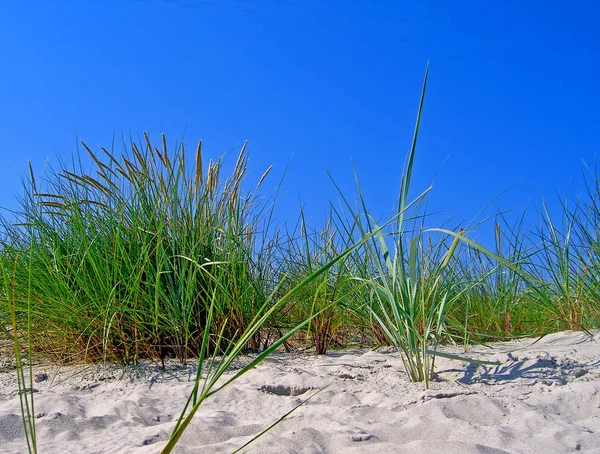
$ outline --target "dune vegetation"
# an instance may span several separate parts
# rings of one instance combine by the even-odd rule
[[[107,149],[93,150],[82,143],[81,153],[89,155],[96,167],[87,173],[79,158],[37,177],[32,169],[25,181],[17,222],[11,217],[0,218],[0,324],[2,335],[14,341],[18,363],[23,355],[40,354],[56,362],[104,360],[131,363],[146,357],[164,364],[165,358],[201,359],[196,385],[167,449],[172,448],[203,400],[228,384],[217,383],[235,357],[252,351],[256,358],[231,381],[280,347],[312,349],[318,355],[337,347],[392,345],[399,349],[410,380],[428,382],[434,378],[436,347],[442,343],[468,344],[543,334],[566,329],[584,330],[600,326],[600,187],[593,171],[587,193],[574,204],[563,203],[562,219],[554,219],[542,204],[538,230],[528,232],[521,221],[512,224],[501,215],[492,221],[497,243],[491,252],[471,239],[469,230],[424,227],[428,189],[413,199],[408,198],[426,84],[425,80],[411,149],[408,153],[395,215],[385,223],[377,223],[364,200],[356,171],[357,198],[339,193],[340,202],[330,204],[328,221],[322,226],[309,226],[303,214],[293,228],[278,228],[273,221],[276,199],[262,197],[261,191],[270,181],[269,168],[258,181],[247,181],[247,153],[244,145],[231,172],[226,176],[222,159],[203,163],[201,141],[191,154],[182,143],[170,150],[165,138],[155,147],[146,134],[140,144],[132,141],[122,154]],[[24,423],[35,444],[31,399],[24,395]],[[22,388],[31,387],[26,372],[21,368]]]

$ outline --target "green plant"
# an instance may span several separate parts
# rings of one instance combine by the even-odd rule
[[[244,144],[230,177],[221,182],[222,159],[209,163],[205,172],[202,165],[201,144],[197,148],[191,172],[182,144],[171,159],[163,135],[162,150],[151,146],[146,135],[144,148],[131,142],[131,155],[118,156],[102,148],[102,158],[82,144],[96,165],[95,174],[84,172],[81,165],[45,176],[40,190],[32,181],[25,186],[20,223],[16,226],[5,223],[6,236],[2,249],[2,261],[12,265],[9,280],[14,283],[16,310],[25,312],[31,300],[31,333],[37,346],[58,359],[67,359],[84,351],[86,357],[130,361],[142,356],[165,357],[173,355],[184,361],[189,354],[196,356],[205,330],[209,298],[216,291],[211,339],[222,330],[225,342],[233,342],[267,299],[272,279],[265,247],[261,243],[260,231],[268,230],[268,206],[243,188],[247,160]],[[249,341],[253,346],[262,343],[258,332]],[[222,286],[217,288],[211,275],[219,275]],[[192,265],[184,256],[205,265],[200,268]]]
[[[559,225],[553,220],[545,202],[542,203],[541,224],[536,233],[539,243],[539,260],[530,270],[540,283],[531,287],[531,299],[552,314],[554,329],[564,329],[579,330],[584,328],[589,309],[593,309],[597,294],[598,284],[594,277],[597,254],[594,241],[588,241],[592,234],[585,223],[586,216],[578,200],[573,209],[569,209],[566,199],[562,200],[561,221]],[[593,235],[598,235],[596,230]]]
[[[370,291],[371,299],[368,309],[387,338],[401,354],[404,365],[411,381],[425,381],[427,388],[434,375],[435,356],[443,356],[465,360],[463,358],[438,352],[437,347],[446,332],[446,317],[454,282],[450,279],[452,264],[460,244],[465,243],[504,264],[512,265],[463,236],[463,229],[456,233],[448,230],[435,228],[425,229],[418,223],[425,217],[417,211],[429,188],[409,204],[408,197],[420,123],[426,89],[428,73],[427,68],[423,85],[411,149],[408,155],[406,168],[402,176],[397,211],[393,219],[380,227],[369,214],[358,177],[355,172],[361,208],[354,211],[340,190],[340,194],[351,215],[352,221],[362,234],[367,255],[374,264],[377,274],[370,278],[360,278]],[[435,245],[432,241],[429,250],[425,249],[424,240],[426,235],[438,235]],[[394,229],[386,235],[382,229],[393,223]],[[414,213],[409,216],[410,208]]]
[[[438,351],[439,343],[462,338],[466,350],[470,342],[501,338],[565,328],[580,329],[599,323],[600,241],[600,182],[588,187],[589,200],[570,209],[564,201],[562,226],[557,226],[544,205],[541,230],[531,237],[522,232],[523,216],[514,227],[495,222],[496,248],[495,254],[467,237],[469,229],[425,228],[426,213],[422,206],[430,187],[409,202],[409,192],[428,75],[426,69],[413,138],[400,184],[398,203],[391,221],[379,223],[370,215],[355,168],[358,200],[353,207],[333,180],[344,205],[339,211],[332,204],[325,228],[312,231],[301,213],[298,229],[281,241],[280,231],[272,226],[273,205],[256,194],[271,168],[264,173],[253,190],[246,190],[247,157],[244,144],[230,176],[224,179],[222,158],[203,166],[200,142],[190,166],[183,144],[170,154],[163,135],[160,149],[152,146],[147,135],[120,156],[106,149],[96,152],[81,144],[95,165],[94,173],[84,171],[80,155],[57,173],[51,170],[37,184],[31,168],[17,224],[0,217],[0,269],[3,285],[0,291],[0,323],[10,326],[16,361],[24,429],[29,451],[36,452],[32,382],[31,357],[39,351],[58,360],[80,359],[131,362],[145,356],[163,361],[174,356],[184,363],[190,356],[200,360],[194,387],[163,453],[171,452],[204,401],[260,363],[302,331],[314,341],[316,353],[325,353],[336,342],[347,346],[353,334],[370,330],[375,343],[391,343],[400,353],[410,380],[430,383],[438,356],[487,364]],[[226,376],[234,360],[249,350],[258,353],[247,366]],[[29,377],[23,353],[23,344],[27,347]]]
[[[23,428],[28,452],[37,454],[37,443],[35,421],[35,415],[32,361],[33,346],[30,334],[32,329],[30,292],[28,292],[27,303],[27,311],[24,317],[17,307],[17,298],[15,282],[11,277],[16,272],[6,268],[8,264],[4,260],[0,260],[0,272],[2,280],[1,292],[4,296],[10,319],[10,326],[12,333],[13,349],[15,358],[18,390]],[[20,335],[23,319],[25,320],[27,363],[27,367],[23,360]],[[31,289],[31,259],[28,268],[28,289]]]
[[[528,285],[523,276],[536,252],[528,243],[528,238],[523,228],[525,213],[524,211],[514,225],[509,225],[504,215],[500,213],[495,217],[494,224],[495,253],[510,262],[517,270],[504,266],[479,250],[469,247],[459,256],[460,280],[454,292],[464,292],[457,302],[451,307],[448,316],[448,327],[453,336],[462,338],[466,352],[470,342],[482,342],[494,340],[503,340],[521,336],[542,334],[545,328],[539,319],[543,316],[539,306],[532,304],[528,296]]]

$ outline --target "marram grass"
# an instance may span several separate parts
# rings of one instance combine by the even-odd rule
[[[202,403],[284,345],[309,345],[319,354],[355,343],[373,346],[385,343],[395,346],[402,356],[409,379],[426,384],[435,379],[435,362],[441,342],[462,342],[467,350],[470,343],[570,329],[594,328],[600,326],[600,202],[600,186],[594,172],[585,197],[570,205],[563,201],[562,219],[557,223],[543,205],[539,230],[525,232],[522,220],[511,226],[500,213],[493,225],[496,241],[494,252],[472,240],[468,229],[424,228],[425,200],[431,187],[408,199],[427,80],[426,72],[411,149],[401,180],[396,214],[387,222],[377,224],[369,211],[355,170],[358,195],[355,202],[340,191],[341,208],[331,204],[325,227],[310,227],[302,214],[294,230],[280,230],[272,223],[274,200],[261,198],[260,189],[268,179],[270,167],[253,183],[247,181],[247,156],[245,143],[229,175],[224,175],[223,158],[204,163],[200,141],[190,156],[182,144],[170,151],[164,135],[156,148],[147,135],[122,154],[104,149],[94,151],[81,145],[96,167],[87,173],[76,158],[72,164],[36,177],[31,165],[16,220],[0,217],[0,325],[15,345],[25,438],[29,452],[37,452],[33,395],[24,391],[32,386],[32,375],[23,358],[41,353],[57,361],[108,360],[129,363],[147,357],[163,363],[167,357],[199,359],[197,380],[164,452],[171,452]],[[258,353],[251,363],[226,379],[224,375],[236,357],[250,351]]]

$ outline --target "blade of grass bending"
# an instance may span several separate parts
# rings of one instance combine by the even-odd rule
[[[173,450],[197,411],[204,400],[219,391],[261,362],[294,334],[306,325],[311,320],[306,320],[277,341],[270,347],[262,353],[252,362],[241,370],[233,377],[217,388],[211,391],[211,388],[227,369],[231,362],[224,359],[218,367],[214,375],[204,388],[195,405],[193,405],[189,412],[178,425],[165,446],[161,451],[161,454],[169,454]],[[234,351],[230,353],[230,357],[233,359],[239,355],[239,349],[234,348]]]
[[[31,445],[28,429],[27,420],[28,410],[26,402],[24,402],[26,392],[26,388],[23,371],[23,365],[20,352],[17,326],[16,311],[16,304],[14,300],[14,292],[10,291],[11,286],[9,283],[9,275],[6,269],[3,261],[0,261],[2,268],[2,272],[5,292],[10,313],[11,323],[13,333],[13,347],[15,356],[18,390],[21,412],[21,419],[26,441],[28,452],[35,452]],[[15,267],[17,266],[16,259],[15,261]]]
[[[32,255],[30,252],[29,257],[28,278],[27,301],[27,334],[28,356],[30,395],[30,403],[31,409],[27,408],[27,415],[29,430],[29,434],[31,438],[32,453],[37,453],[37,446],[35,420],[34,414],[35,415],[33,391],[33,378],[34,378],[32,366],[32,343],[31,339],[32,327],[32,274],[33,262]]]
[[[211,302],[208,315],[207,314],[206,324],[202,341],[200,355],[198,359],[198,368],[193,396],[192,404],[195,405],[197,402],[197,393],[202,372],[202,368],[205,356],[208,348],[210,335],[210,330],[209,328],[212,324],[212,318],[213,318],[215,294],[217,289],[215,288],[213,291],[213,297],[211,298]],[[185,412],[185,408],[182,413],[183,414]]]
[[[280,423],[291,414],[321,392],[328,388],[331,384],[320,389],[298,404],[289,411],[283,415],[276,421],[258,434],[239,448],[235,450],[232,454],[236,454],[249,445],[265,434],[273,428]]]
[[[27,310],[27,342],[29,381],[29,388],[27,385],[25,376],[23,360],[21,354],[19,342],[16,300],[14,292],[11,292],[10,278],[3,262],[1,264],[5,291],[11,318],[11,324],[13,332],[13,346],[15,355],[18,390],[21,412],[21,418],[27,446],[28,453],[37,453],[37,444],[35,427],[34,408],[33,385],[32,354],[31,332],[32,328],[31,315],[31,293],[32,261],[30,253],[29,260]],[[17,261],[15,258],[15,269],[17,266]]]
[[[333,303],[329,305],[311,317],[305,320],[287,333],[260,354],[254,360],[239,371],[222,385],[215,389],[212,388],[229,367],[252,337],[264,324],[271,315],[288,301],[300,290],[346,257],[379,232],[379,229],[368,235],[315,271],[286,294],[261,316],[262,311],[270,304],[273,294],[267,300],[249,325],[249,329],[240,337],[229,353],[221,362],[211,379],[205,384],[196,404],[192,406],[188,414],[174,432],[160,454],[170,454],[205,399],[219,391],[260,363],[293,335],[320,314],[331,307]],[[185,259],[197,264],[194,260],[181,256]]]
[[[430,228],[425,231],[435,231],[444,233],[458,238],[463,242],[478,250],[497,261],[499,263],[507,267],[520,275],[524,278],[536,283],[541,283],[538,279],[526,272],[512,264],[507,260],[494,253],[488,249],[480,245],[474,241],[467,238],[460,233],[454,232],[450,230],[439,228]]]
[[[201,346],[194,386],[179,417],[174,429],[174,433],[178,429],[190,404],[193,406],[197,404],[198,398],[197,396],[202,374],[202,368],[207,350],[210,330],[207,328],[211,327],[214,307],[214,293],[217,291],[214,289],[206,321],[206,325]],[[211,369],[212,363],[208,366],[207,376]]]

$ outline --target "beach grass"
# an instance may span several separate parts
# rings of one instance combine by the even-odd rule
[[[427,187],[408,199],[427,82],[426,71],[411,149],[408,154],[394,216],[384,222],[376,222],[366,203],[356,169],[356,200],[340,191],[341,208],[331,203],[324,227],[309,226],[302,210],[295,228],[283,230],[273,223],[274,198],[262,198],[261,189],[269,180],[269,167],[256,182],[247,182],[248,157],[245,143],[227,176],[224,157],[204,164],[201,141],[190,156],[182,142],[170,150],[164,134],[156,147],[147,135],[120,153],[102,148],[94,151],[85,144],[71,162],[36,177],[32,165],[24,184],[17,220],[7,216],[0,217],[0,270],[3,278],[0,294],[0,326],[15,346],[24,428],[29,452],[36,452],[33,399],[31,357],[40,354],[56,362],[113,360],[127,364],[149,357],[165,367],[166,358],[200,360],[195,385],[164,452],[171,452],[203,401],[253,368],[281,346],[303,346],[319,354],[358,343],[368,346],[393,345],[402,356],[409,379],[427,385],[434,379],[437,346],[445,342],[469,344],[547,333],[564,329],[586,330],[600,326],[600,219],[599,184],[595,172],[585,194],[574,203],[562,202],[562,216],[557,222],[542,203],[538,230],[524,230],[524,214],[512,225],[501,212],[494,221],[495,250],[488,249],[469,238],[469,229],[425,228]],[[230,376],[225,374],[236,358],[249,352],[256,353],[248,365]],[[87,154],[95,166],[91,171],[84,169],[82,155]]]

